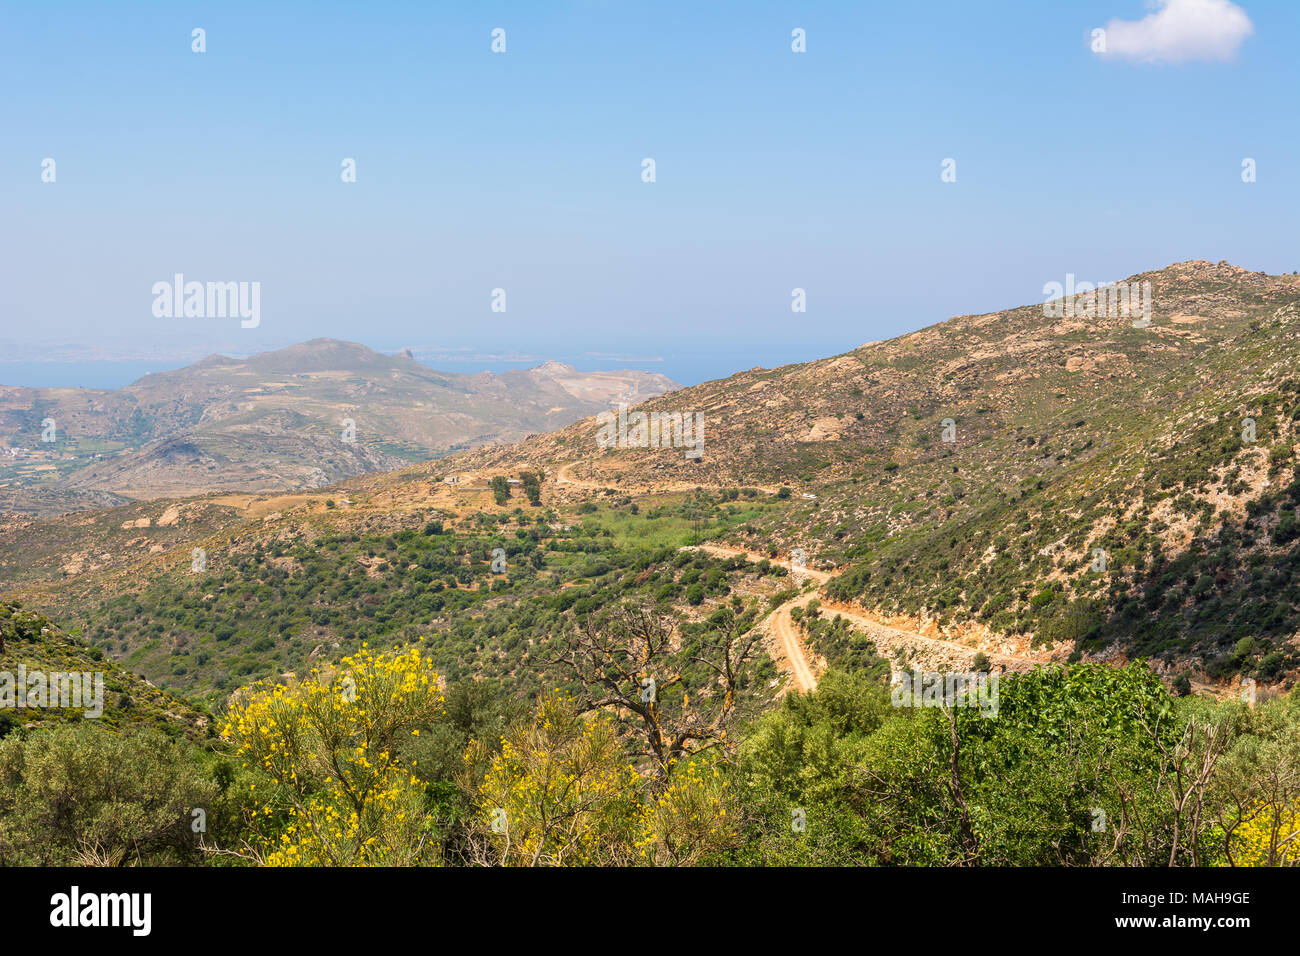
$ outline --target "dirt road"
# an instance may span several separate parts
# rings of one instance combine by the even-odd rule
[[[817,596],[817,592],[810,591],[780,605],[769,614],[764,623],[775,642],[774,657],[779,667],[783,662],[799,692],[809,692],[816,688],[817,678],[791,614],[792,608],[805,606]],[[790,559],[774,559],[764,554],[717,544],[702,544],[683,548],[683,550],[698,550],[717,557],[743,557],[752,562],[765,560],[788,564]],[[832,573],[813,569],[802,569],[796,572],[792,567],[792,576],[800,575],[794,579],[807,578],[823,585],[832,577]]]
[[[979,648],[931,637],[887,625],[857,610],[836,604],[823,604],[823,612],[829,616],[839,615],[854,627],[863,631],[870,637],[883,657],[901,648],[920,666],[931,669],[946,668],[968,668]],[[806,592],[780,605],[769,614],[764,623],[774,641],[774,659],[790,673],[795,687],[802,692],[809,692],[817,686],[817,674],[810,662],[811,654],[803,645],[799,627],[795,624],[791,612],[795,607],[803,607],[822,595],[820,590]],[[1048,662],[1048,656],[1031,658],[984,650],[991,665],[1013,671],[1025,671]],[[786,562],[790,559],[772,559],[764,554],[717,544],[703,544],[682,549],[699,550],[720,557],[744,557],[751,561],[772,560]],[[834,576],[834,572],[804,569],[801,573],[823,586]]]
[[[783,558],[772,558],[767,555],[752,551],[714,544],[701,544],[703,545],[688,546],[682,550],[700,550],[718,557],[735,557],[742,556],[753,562],[768,560],[775,564],[783,564],[791,569],[792,576],[796,578],[803,576],[816,581],[820,584],[824,584],[833,577],[833,573],[808,568],[796,569],[791,565],[789,557]]]
[[[586,490],[611,490],[624,492],[647,491],[658,493],[672,493],[693,491],[698,488],[714,488],[723,487],[699,481],[631,485],[595,481],[573,477],[571,471],[575,466],[587,463],[583,461],[565,463],[557,469],[555,475],[556,483]],[[775,496],[779,491],[779,487],[764,485],[746,485]]]
[[[581,489],[594,490],[611,489],[618,490],[618,486],[573,478],[570,473],[571,469],[582,462],[571,462],[558,467],[555,477],[557,484],[569,484]]]
[[[955,642],[931,637],[889,626],[842,605],[824,604],[823,613],[829,617],[840,616],[872,638],[879,652],[884,653],[900,646],[921,652],[928,663],[959,667],[967,666],[980,649]],[[985,656],[993,667],[1005,666],[1008,671],[1025,671],[1049,662],[1049,657],[1029,658],[991,651],[984,651]]]
[[[817,684],[817,677],[809,663],[796,626],[792,618],[791,612],[793,608],[805,606],[817,595],[813,592],[809,592],[783,604],[773,611],[769,618],[770,633],[774,636],[786,658],[794,684],[799,691],[807,693],[815,689]]]

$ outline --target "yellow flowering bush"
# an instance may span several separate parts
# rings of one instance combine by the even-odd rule
[[[442,712],[443,697],[430,661],[417,647],[376,654],[365,644],[358,653],[343,660],[330,681],[314,670],[309,680],[270,688],[259,684],[249,696],[233,704],[221,728],[221,736],[233,742],[237,754],[269,778],[269,791],[252,812],[262,845],[253,850],[266,865],[412,865],[432,861],[434,842],[429,839],[429,821],[423,811],[423,786],[397,756],[401,744]]]
[[[1300,866],[1300,807],[1280,808],[1271,804],[1261,804],[1246,814],[1247,819],[1234,831],[1231,844],[1233,862],[1239,866]]]
[[[639,809],[637,848],[641,862],[657,865],[694,865],[705,861],[710,856],[735,846],[739,840],[738,804],[722,770],[720,757],[714,753],[692,758],[674,767],[667,784],[659,793],[651,793]]]
[[[579,715],[572,700],[555,694],[542,700],[532,721],[512,728],[503,738],[501,752],[494,757],[477,790],[479,813],[475,829],[482,862],[509,865],[605,865],[631,862],[639,779],[624,757],[613,719],[605,714]],[[465,759],[474,762],[472,747]]]

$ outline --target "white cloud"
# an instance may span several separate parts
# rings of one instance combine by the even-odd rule
[[[1105,50],[1097,53],[1108,58],[1123,58],[1152,63],[1178,63],[1190,61],[1227,61],[1233,58],[1244,39],[1254,33],[1254,27],[1244,10],[1229,0],[1157,0],[1158,10],[1138,21],[1112,20],[1105,27]]]

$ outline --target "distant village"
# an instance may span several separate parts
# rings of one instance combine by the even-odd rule
[[[38,461],[69,460],[81,457],[88,459],[100,459],[104,456],[98,452],[88,456],[78,456],[76,441],[45,444],[39,444],[35,447],[19,446],[0,446],[0,459]]]

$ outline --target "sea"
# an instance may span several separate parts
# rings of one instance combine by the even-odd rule
[[[448,372],[467,374],[488,371],[497,373],[534,367],[546,361],[558,361],[584,372],[635,369],[663,374],[682,385],[694,385],[756,367],[771,368],[821,358],[850,350],[861,343],[737,344],[711,352],[665,353],[648,356],[617,354],[594,356],[590,353],[573,354],[483,355],[450,351],[433,354],[416,350],[416,358],[429,367]],[[109,389],[122,388],[146,375],[184,367],[192,361],[97,360],[93,361],[0,361],[0,385],[37,388],[70,387]]]

